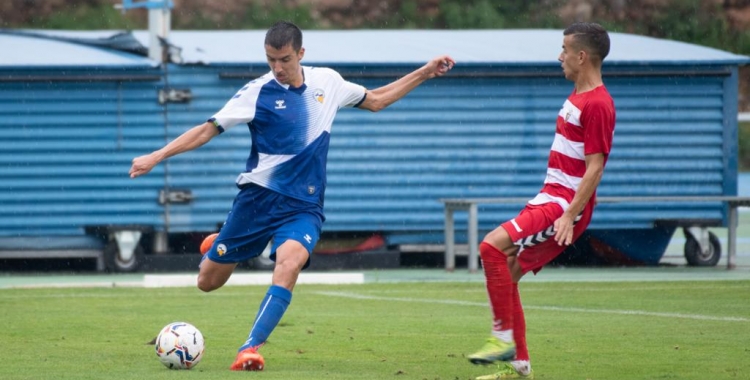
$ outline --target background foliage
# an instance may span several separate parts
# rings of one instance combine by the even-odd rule
[[[307,29],[383,28],[388,29],[414,28],[429,29],[538,28],[560,28],[572,22],[597,20],[610,30],[678,40],[709,46],[742,54],[750,54],[750,1],[744,0],[550,0],[528,1],[502,0],[389,0],[371,1],[345,0],[174,0],[173,29],[265,29],[275,19],[288,19]],[[126,14],[114,8],[121,0],[6,0],[0,3],[0,28],[95,29],[144,29],[148,26],[146,10],[130,10]]]

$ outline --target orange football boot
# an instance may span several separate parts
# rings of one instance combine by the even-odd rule
[[[262,355],[258,353],[257,348],[253,347],[249,347],[244,350],[240,351],[237,355],[235,362],[231,365],[230,369],[234,371],[259,371],[263,370],[264,366],[264,359]]]
[[[212,247],[215,240],[218,235],[218,233],[215,233],[208,235],[202,242],[200,246],[200,251],[201,255],[205,255],[211,248]]]

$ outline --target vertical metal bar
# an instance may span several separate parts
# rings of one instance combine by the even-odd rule
[[[737,217],[737,205],[730,201],[728,202],[729,206],[728,244],[727,270],[735,269],[736,241]]]
[[[477,203],[471,203],[469,207],[468,226],[468,237],[469,253],[468,264],[469,272],[474,274],[478,269],[478,236]]]
[[[102,251],[97,255],[96,260],[96,269],[98,272],[102,272],[106,269],[104,259],[104,252]]]
[[[170,249],[169,244],[169,234],[171,221],[170,218],[170,202],[169,197],[170,185],[169,176],[170,160],[166,160],[162,163],[164,170],[164,184],[163,190],[165,195],[164,210],[164,229],[155,231],[154,248],[155,253],[160,254],[164,254],[168,253]],[[163,104],[164,140],[166,146],[169,142],[169,103],[168,101]],[[169,89],[169,65],[165,62],[161,62],[164,85],[164,89]]]
[[[116,81],[117,93],[117,149],[118,151],[122,150],[123,137],[122,124],[122,119],[123,119],[122,115],[123,111],[122,100],[123,97],[122,92],[123,92],[122,85],[122,80]]]
[[[445,256],[445,271],[454,271],[455,267],[455,242],[454,211],[451,205],[447,201],[444,206],[445,218],[444,222]]]
[[[171,12],[169,8],[165,7],[159,8],[148,9],[149,42],[149,58],[158,62],[164,62],[164,51],[166,47],[162,45],[160,38],[164,39],[168,39],[171,27]]]

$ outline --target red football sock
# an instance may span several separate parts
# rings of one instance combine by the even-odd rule
[[[516,347],[516,360],[521,360],[530,361],[526,339],[526,329],[524,313],[521,302],[517,283],[513,283],[512,286],[513,310],[513,334]]]
[[[486,286],[494,318],[493,331],[500,331],[513,329],[513,316],[512,281],[510,271],[508,267],[506,255],[496,248],[486,242],[482,242],[479,248],[486,279]]]

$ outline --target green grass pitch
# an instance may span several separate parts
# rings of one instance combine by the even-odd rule
[[[146,289],[142,288],[0,289],[0,379],[285,379],[389,379],[464,380],[493,372],[493,367],[472,366],[464,356],[478,348],[489,334],[490,316],[483,283],[419,283],[347,285],[298,285],[289,310],[262,351],[266,359],[266,370],[258,373],[229,372],[238,345],[244,341],[266,287],[227,287],[206,295],[193,288]],[[521,283],[521,293],[526,310],[529,345],[536,379],[750,379],[750,281],[689,281],[685,282],[567,282]],[[206,351],[202,362],[191,371],[169,371],[160,364],[149,341],[169,322],[183,320],[195,324],[206,337]]]

